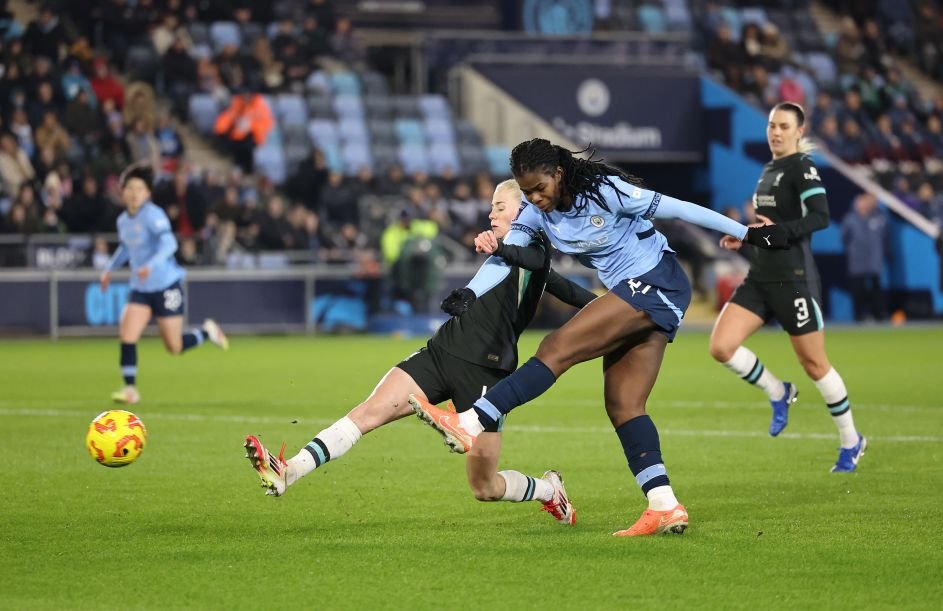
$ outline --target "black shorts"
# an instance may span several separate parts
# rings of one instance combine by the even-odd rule
[[[798,336],[824,329],[824,323],[819,305],[821,301],[820,289],[817,283],[811,285],[807,282],[773,282],[765,283],[752,281],[748,278],[736,290],[730,301],[756,314],[766,322],[775,319],[790,336]]]
[[[437,404],[450,399],[458,412],[462,412],[472,408],[475,401],[496,383],[508,376],[508,372],[498,369],[484,367],[458,358],[431,343],[400,362],[397,366],[411,376],[425,394],[430,403]],[[485,429],[486,432],[500,432],[503,426],[504,416],[495,425]]]
[[[183,315],[185,308],[185,298],[181,283],[177,281],[161,291],[147,292],[132,290],[129,297],[129,303],[136,303],[145,305],[151,308],[153,316],[157,318]]]

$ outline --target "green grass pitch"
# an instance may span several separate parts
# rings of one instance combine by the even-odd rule
[[[829,474],[837,453],[837,435],[815,387],[802,373],[782,333],[762,332],[748,343],[776,374],[798,383],[801,395],[782,438],[767,437],[769,409],[764,396],[709,359],[705,331],[684,330],[669,351],[648,409],[661,431],[663,451],[675,491],[690,512],[691,528],[682,536],[630,539],[609,536],[636,519],[645,506],[602,408],[600,365],[588,363],[569,371],[547,395],[513,413],[506,426],[502,466],[538,476],[551,467],[562,471],[579,516],[575,528],[560,527],[534,503],[479,503],[467,491],[462,457],[449,454],[436,435],[411,417],[366,436],[348,455],[312,474],[280,499],[264,497],[240,445],[249,432],[276,446],[285,439],[289,455],[367,395],[387,369],[424,343],[424,339],[312,337],[234,338],[228,354],[209,346],[175,359],[163,354],[156,338],[141,342],[139,386],[144,400],[135,410],[148,427],[149,442],[140,461],[124,469],[106,469],[94,463],[83,446],[85,428],[120,384],[116,340],[4,341],[0,345],[0,441],[6,484],[0,502],[0,609],[196,608],[201,609],[541,608],[568,609],[796,608],[821,609],[937,608],[943,598],[943,537],[940,532],[943,468],[943,327],[828,331],[829,355],[849,387],[856,423],[872,442],[857,474]],[[522,342],[522,356],[531,355],[541,334],[531,334]]]

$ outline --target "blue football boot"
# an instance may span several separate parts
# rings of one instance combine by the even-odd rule
[[[858,442],[853,448],[841,448],[835,465],[831,468],[831,472],[854,472],[861,457],[864,454],[867,447],[867,440],[859,434],[858,438]]]
[[[770,402],[772,409],[772,417],[769,428],[769,434],[774,437],[780,434],[787,425],[788,421],[788,414],[789,406],[796,401],[799,393],[797,388],[791,382],[784,382],[785,394],[780,400],[771,400]]]

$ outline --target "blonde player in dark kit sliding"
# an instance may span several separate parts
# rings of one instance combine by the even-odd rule
[[[759,221],[774,223],[789,232],[789,248],[775,251],[749,249],[752,261],[750,273],[717,318],[710,341],[710,354],[719,362],[746,381],[759,387],[767,393],[772,409],[769,434],[777,437],[787,425],[789,407],[799,395],[794,384],[777,379],[743,343],[769,320],[776,319],[789,335],[794,352],[807,375],[814,381],[839,432],[840,442],[839,456],[831,470],[835,472],[854,472],[867,446],[867,440],[856,431],[847,390],[840,375],[830,364],[825,348],[824,325],[820,309],[821,295],[819,275],[811,253],[810,240],[812,232],[828,227],[829,218],[825,187],[809,153],[812,147],[804,138],[805,113],[798,104],[784,102],[775,106],[769,114],[767,136],[772,159],[765,167],[756,187],[754,203]],[[739,240],[726,236],[720,241],[723,247],[734,250],[743,246]]]
[[[508,275],[487,296],[476,300],[465,288],[454,291],[443,303],[443,309],[452,316],[422,348],[392,368],[364,401],[331,426],[319,433],[289,461],[268,451],[256,436],[249,435],[244,443],[250,461],[260,477],[267,494],[280,497],[301,478],[330,461],[339,459],[366,433],[412,413],[408,400],[412,394],[437,404],[450,398],[459,411],[469,410],[483,392],[511,373],[517,366],[517,341],[534,316],[544,289],[571,306],[583,307],[597,296],[560,276],[550,266],[550,248],[545,236],[535,236],[528,243],[506,249]],[[538,478],[513,470],[497,471],[500,454],[502,421],[489,428],[466,462],[468,482],[476,499],[483,501],[536,501],[561,524],[572,525],[577,517],[558,472],[551,469]],[[494,236],[504,237],[521,207],[521,194],[516,182],[509,179],[496,187],[489,216]]]

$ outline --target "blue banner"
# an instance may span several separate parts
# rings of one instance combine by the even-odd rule
[[[700,81],[697,76],[674,69],[677,74],[655,72],[650,68],[603,65],[551,66],[477,64],[475,68],[487,78],[547,122],[562,135],[580,146],[593,145],[603,156],[615,161],[658,161],[695,162],[704,160],[706,125],[701,105]]]

